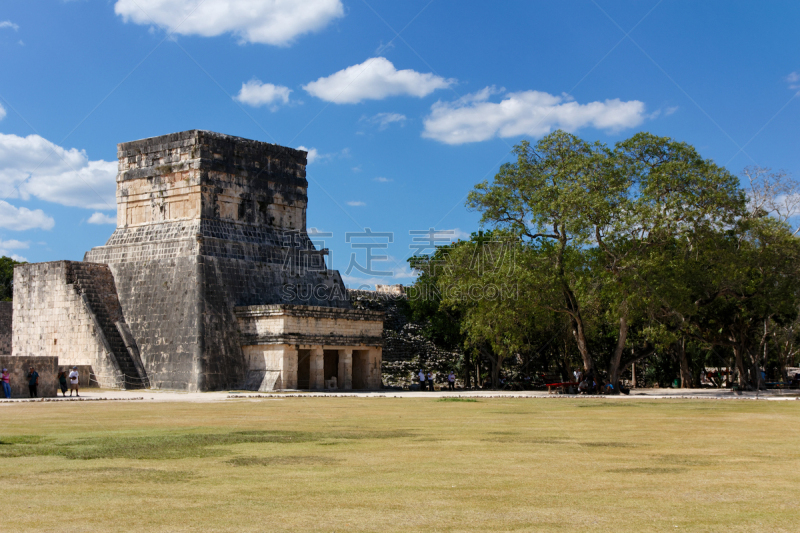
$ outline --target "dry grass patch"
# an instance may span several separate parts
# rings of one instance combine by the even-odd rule
[[[5,484],[3,531],[239,531],[609,531],[796,531],[799,447],[800,408],[793,402],[616,401],[566,401],[490,398],[468,403],[431,399],[289,398],[276,402],[167,403],[139,404],[53,403],[3,404],[0,463]]]

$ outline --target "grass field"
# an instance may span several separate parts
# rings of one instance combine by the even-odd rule
[[[0,437],[0,530],[5,531],[469,531],[800,531],[800,401],[769,402],[759,401],[479,399],[475,401],[396,398],[286,398],[203,403],[120,402],[3,404]]]

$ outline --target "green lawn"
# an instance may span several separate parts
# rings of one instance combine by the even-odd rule
[[[478,399],[475,403],[401,398],[286,398],[206,403],[108,402],[3,404],[0,438],[1,493],[0,528],[4,531],[457,531],[800,531],[800,401],[758,401]]]

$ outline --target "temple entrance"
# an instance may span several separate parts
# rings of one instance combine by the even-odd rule
[[[355,390],[364,389],[368,389],[367,377],[368,379],[368,358],[369,350],[353,350],[352,363],[352,388]]]
[[[297,389],[310,389],[310,370],[311,350],[305,349],[300,349],[298,352],[297,379]]]
[[[339,354],[338,350],[324,350],[323,353],[324,360],[323,369],[323,377],[325,385],[333,377],[337,377],[337,388],[342,388],[342,383],[338,376],[338,368]]]

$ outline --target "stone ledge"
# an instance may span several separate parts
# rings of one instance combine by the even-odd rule
[[[383,347],[383,341],[381,337],[368,337],[354,336],[332,335],[328,334],[322,335],[291,333],[283,333],[285,334],[263,335],[241,335],[240,342],[241,346],[264,345],[280,344],[289,345],[310,345],[333,346],[343,346],[352,347],[358,349],[359,346],[370,347]]]
[[[310,318],[327,318],[351,320],[376,321],[383,322],[385,313],[381,311],[337,308],[329,307],[286,304],[273,304],[271,305],[241,306],[233,308],[237,318],[248,318],[278,316],[288,316]]]

